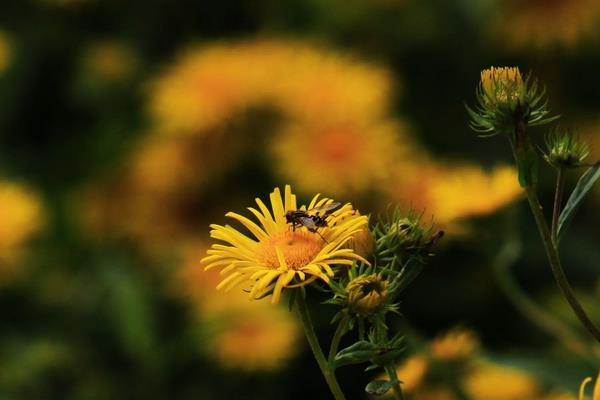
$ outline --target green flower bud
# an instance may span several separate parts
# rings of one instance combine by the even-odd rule
[[[514,134],[517,124],[524,127],[544,125],[558,118],[558,116],[549,116],[550,111],[547,106],[545,99],[545,90],[528,76],[524,79],[518,67],[492,67],[481,71],[479,84],[476,90],[477,103],[475,107],[465,106],[470,117],[470,124],[473,130],[479,132],[481,136],[493,136],[499,134]]]
[[[548,135],[546,140],[547,150],[544,157],[549,164],[556,168],[575,168],[583,166],[585,160],[589,154],[589,148],[587,143],[580,141],[573,133],[568,131],[563,133],[555,131]]]
[[[388,291],[389,281],[385,280],[378,274],[372,274],[370,275],[361,275],[351,280],[346,287],[347,297],[347,307],[350,313],[360,317],[369,317],[376,313],[385,305],[388,296],[387,289]]]

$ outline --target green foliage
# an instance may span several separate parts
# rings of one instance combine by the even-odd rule
[[[585,160],[589,154],[589,144],[576,137],[574,133],[569,130],[562,132],[558,129],[556,129],[547,135],[546,142],[546,150],[544,157],[547,162],[555,168],[577,168],[583,166]]]
[[[369,362],[378,367],[382,367],[388,365],[394,365],[405,349],[403,336],[397,335],[395,338],[378,343],[371,337],[369,341],[359,341],[348,347],[342,350],[336,355],[332,366],[336,369],[343,366],[358,364]]]
[[[400,382],[396,381],[378,380],[374,380],[369,382],[365,388],[365,392],[371,395],[378,396],[384,395],[386,393],[392,388],[396,384]]]
[[[580,178],[576,186],[573,190],[559,217],[558,224],[558,235],[560,239],[563,236],[582,202],[593,186],[600,177],[600,163],[597,163],[589,168]]]

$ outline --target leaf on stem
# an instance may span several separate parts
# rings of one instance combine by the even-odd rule
[[[594,184],[600,177],[600,162],[597,162],[582,175],[570,196],[564,208],[559,217],[558,224],[558,238],[560,238],[570,223],[581,203]]]
[[[374,381],[369,382],[365,388],[365,390],[369,395],[379,396],[383,395],[391,389],[399,381],[376,380],[372,380]]]

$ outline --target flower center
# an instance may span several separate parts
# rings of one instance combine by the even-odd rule
[[[279,249],[289,269],[298,269],[310,263],[323,247],[323,243],[322,239],[313,233],[296,230],[297,231],[289,231],[273,236],[267,238],[261,241],[259,249],[259,257],[266,265],[272,268],[280,268],[280,263],[277,254],[277,248]]]

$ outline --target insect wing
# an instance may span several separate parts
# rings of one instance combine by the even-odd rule
[[[320,207],[317,207],[309,210],[310,213],[320,214],[322,215],[332,211],[333,210],[340,206],[342,204],[339,202],[332,202],[334,203],[327,204]]]
[[[313,231],[317,229],[317,226],[313,220],[314,219],[312,219],[308,217],[298,217],[298,221],[307,228],[312,231]]]

